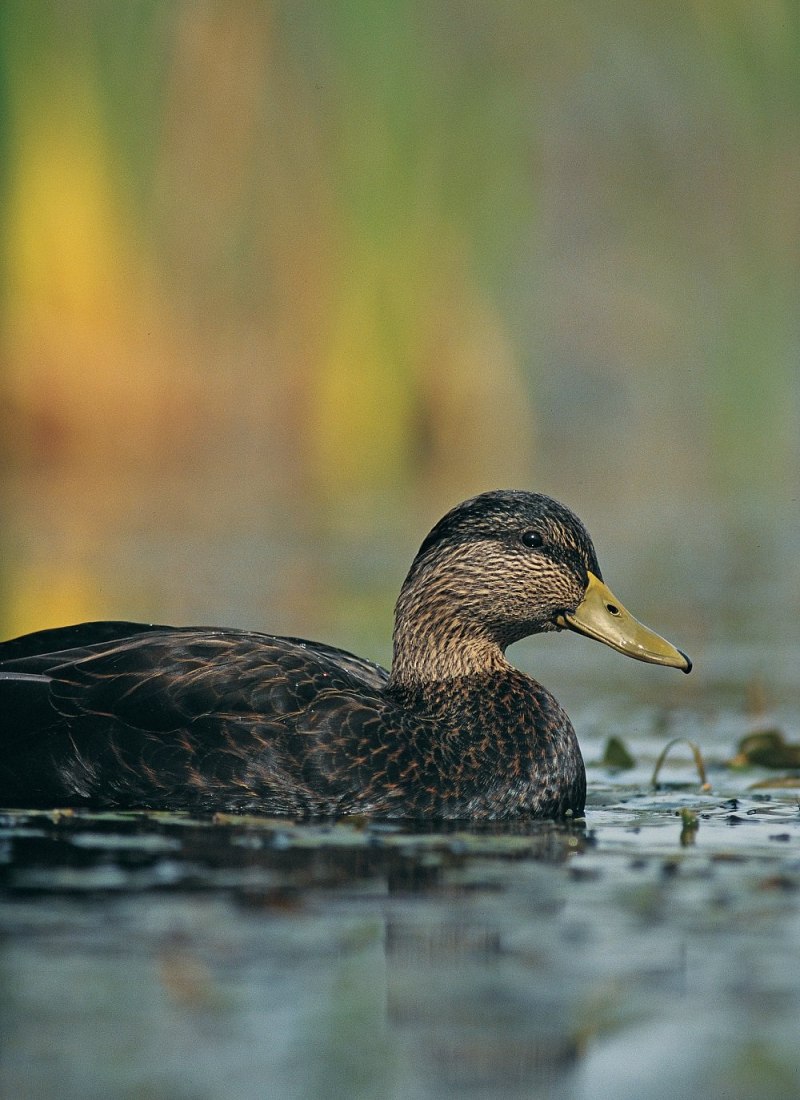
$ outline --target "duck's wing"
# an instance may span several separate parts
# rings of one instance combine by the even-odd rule
[[[45,669],[56,656],[63,653],[73,660],[78,659],[81,650],[87,656],[91,655],[95,647],[113,641],[120,641],[151,632],[167,632],[181,629],[168,626],[122,621],[97,621],[41,630],[23,635],[0,643],[0,670],[13,667],[12,662],[26,662],[26,671],[33,671],[40,667]]]
[[[0,648],[0,724],[4,742],[0,757],[0,804],[72,804],[168,806],[186,808],[260,808],[274,812],[333,812],[338,801],[350,793],[356,779],[324,750],[332,765],[326,785],[319,782],[319,739],[340,738],[358,713],[358,725],[369,724],[380,708],[387,672],[376,665],[333,647],[261,634],[197,628],[136,627],[136,624],[89,624],[11,642]]]
[[[98,621],[42,630],[0,643],[0,673],[36,673],[66,668],[85,659],[108,657],[113,651],[117,665],[125,665],[125,655],[146,657],[149,664],[161,657],[195,649],[198,655],[210,639],[217,656],[228,656],[232,653],[262,648],[267,652],[299,649],[307,655],[309,666],[317,656],[327,669],[329,661],[338,669],[352,674],[357,681],[380,689],[386,682],[389,674],[378,664],[336,647],[296,637],[271,635],[258,632],[209,627],[180,627],[122,621]]]

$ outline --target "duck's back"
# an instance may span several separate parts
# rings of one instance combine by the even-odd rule
[[[92,623],[34,634],[0,645],[0,803],[7,805],[147,806],[153,808],[252,810],[289,814],[332,813],[358,782],[358,776],[329,759],[344,730],[352,737],[380,705],[388,674],[378,665],[325,645],[255,633],[198,628],[175,628],[127,623]]]

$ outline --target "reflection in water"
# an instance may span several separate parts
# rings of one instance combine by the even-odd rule
[[[40,913],[24,948],[7,956],[14,1020],[33,1022],[44,1035],[55,1025],[37,998],[74,1005],[74,982],[90,1010],[87,1017],[69,1011],[68,1042],[54,1039],[58,1059],[72,1061],[72,1048],[103,1060],[86,1032],[87,1021],[106,1011],[140,1039],[141,1055],[117,1080],[132,1086],[161,1055],[158,1032],[137,1017],[186,1017],[201,1042],[230,1055],[259,1017],[260,1069],[283,1095],[328,1096],[354,1074],[371,1088],[412,1081],[421,1095],[500,1089],[503,1095],[529,1095],[532,1085],[554,1085],[577,1057],[580,1028],[555,954],[509,950],[500,912],[507,877],[519,872],[527,885],[526,920],[552,922],[564,906],[551,873],[587,844],[583,829],[550,825],[470,828],[311,826],[301,829],[289,822],[199,823],[179,816],[18,814],[5,816],[6,855],[1,878],[13,896]],[[6,1021],[6,1035],[17,1054],[31,1053],[28,1026]],[[111,1008],[109,984],[126,987],[126,995]],[[15,1075],[11,1059],[6,1083],[33,1095]],[[1,912],[7,928],[21,911],[13,905]],[[49,918],[42,921],[41,900],[46,899]],[[245,1076],[251,1078],[256,1067],[247,1060]]]
[[[443,895],[447,906],[413,906],[387,919],[385,934],[387,981],[387,1018],[394,1032],[423,1068],[425,1079],[438,1090],[460,1094],[481,1090],[509,1095],[530,1095],[531,1088],[546,1088],[549,1096],[579,1055],[579,1022],[565,1005],[563,977],[557,959],[545,953],[522,958],[507,947],[503,929],[496,920],[495,905],[469,904],[470,899],[497,896],[504,888],[495,868],[466,868],[463,861],[457,868],[425,867],[421,861],[405,868],[403,878],[393,874],[389,880],[390,892],[410,890],[429,899],[433,888]],[[585,846],[583,831],[542,826],[530,837],[530,826],[520,825],[510,831],[531,841],[525,857],[547,864],[561,864]],[[553,919],[564,905],[542,878],[542,890],[530,899],[529,920]],[[509,830],[492,826],[481,828],[480,835],[508,836]],[[514,873],[507,860],[504,871]]]
[[[542,957],[520,959],[505,947],[502,933],[489,916],[436,918],[427,923],[416,914],[405,920],[389,920],[386,928],[388,1020],[422,1064],[427,1077],[443,1087],[461,1092],[481,1088],[508,1091],[554,1086],[579,1057],[580,1022],[575,1015],[571,997],[567,998],[557,959]]]

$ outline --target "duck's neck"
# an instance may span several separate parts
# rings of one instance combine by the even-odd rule
[[[428,684],[467,677],[482,677],[508,671],[510,666],[498,641],[486,632],[482,632],[452,609],[446,600],[430,600],[425,593],[403,591],[396,609],[390,684],[396,687]]]
[[[496,644],[482,639],[468,638],[460,639],[450,638],[416,637],[409,639],[395,636],[394,653],[389,681],[392,685],[429,683],[467,677],[484,676],[507,671],[510,667],[501,650]]]

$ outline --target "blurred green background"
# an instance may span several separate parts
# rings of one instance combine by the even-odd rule
[[[90,617],[223,623],[319,637],[387,660],[392,600],[412,555],[430,525],[458,499],[498,486],[543,489],[573,507],[591,528],[608,580],[632,609],[694,651],[724,634],[760,641],[797,625],[800,236],[800,6],[788,0],[665,3],[414,0],[185,0],[3,0],[0,10],[0,348],[3,635]]]

